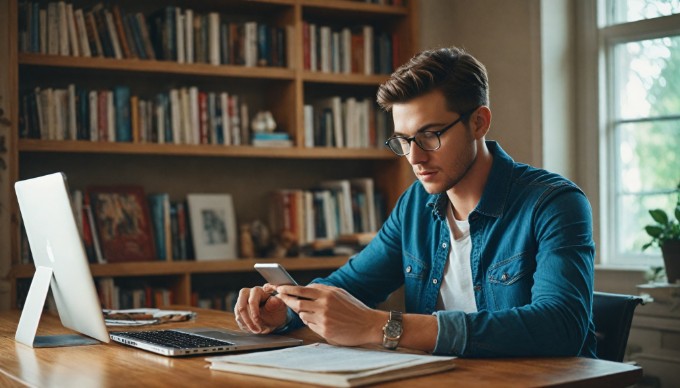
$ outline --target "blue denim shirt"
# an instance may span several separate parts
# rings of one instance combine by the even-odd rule
[[[493,164],[481,199],[469,218],[472,247],[470,259],[477,312],[437,311],[436,306],[450,245],[450,232],[445,218],[449,200],[445,193],[429,195],[418,180],[402,195],[388,219],[372,242],[346,264],[326,278],[313,281],[343,288],[372,308],[387,298],[391,292],[404,285],[406,313],[435,314],[438,322],[438,331],[434,353],[473,357],[532,356],[578,356],[595,357],[596,342],[591,314],[593,283],[594,249],[591,208],[585,195],[575,184],[556,174],[514,162],[496,142],[487,141],[487,146],[493,155]],[[290,329],[302,325],[298,317],[291,313]]]

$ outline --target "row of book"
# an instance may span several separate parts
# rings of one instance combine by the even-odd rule
[[[238,235],[236,217],[231,196],[227,194],[187,194],[187,201],[171,201],[168,193],[146,194],[141,186],[92,186],[84,190],[73,190],[72,197],[75,218],[89,263],[113,263],[117,262],[234,259],[238,257]],[[270,226],[274,236],[289,235],[299,248],[307,248],[321,241],[332,241],[347,235],[376,232],[384,220],[385,208],[383,197],[376,191],[371,177],[322,181],[313,190],[281,189],[273,192],[270,204]],[[25,230],[22,226],[20,262],[27,264],[33,262]]]
[[[81,88],[71,84],[66,89],[52,88],[37,88],[22,95],[22,100],[19,130],[21,138],[30,138],[48,140],[76,140],[186,144],[208,144],[241,145],[250,143],[250,122],[248,106],[239,96],[225,92],[206,92],[194,87],[177,88],[157,94],[154,98],[146,99],[132,94],[128,86],[117,86],[110,90],[96,90]]]
[[[75,212],[82,215],[77,221],[89,261],[95,263],[101,263],[125,261],[146,261],[150,260],[175,261],[186,260],[194,258],[188,211],[185,202],[170,202],[168,193],[157,193],[145,195],[140,187],[100,187],[88,189],[85,194],[79,190],[74,191],[72,198]]]
[[[275,235],[289,234],[297,244],[302,247],[312,244],[321,240],[335,240],[342,236],[360,233],[372,233],[376,232],[384,220],[385,209],[384,200],[381,194],[375,190],[374,183],[371,178],[356,178],[352,179],[329,180],[320,182],[317,188],[311,190],[293,189],[285,189],[274,191],[272,195],[270,213],[270,224]]]
[[[154,308],[166,306],[176,303],[173,293],[170,289],[162,287],[153,287],[149,284],[125,286],[118,285],[112,277],[104,277],[95,279],[95,284],[102,308],[115,310],[124,309]]]
[[[397,35],[384,32],[376,32],[371,24],[352,28],[346,27],[339,29],[335,29],[330,26],[318,25],[314,23],[303,22],[303,65],[305,70],[316,72],[372,75],[373,74],[391,74],[400,62],[398,49],[399,45],[399,39]]]
[[[88,8],[75,8],[71,2],[59,1],[45,3],[36,1],[20,1],[19,6],[19,48],[23,52],[82,57],[103,57],[119,59],[166,60],[181,63],[207,63],[215,65],[226,64],[252,66],[287,66],[293,27],[278,27],[255,21],[229,21],[226,16],[216,12],[200,13],[170,5],[157,10],[147,16],[140,12],[123,12],[117,4],[111,5],[100,3]]]
[[[155,287],[148,284],[136,284],[130,285],[118,284],[114,278],[109,277],[95,278],[95,284],[102,308],[115,310],[124,309],[155,308],[176,304],[175,297],[171,289],[163,287]],[[226,289],[213,289],[199,292],[195,291],[191,293],[191,305],[202,308],[229,311],[233,311],[238,297],[238,292]]]
[[[195,260],[194,244],[190,226],[188,206],[184,201],[175,201],[171,202],[167,193],[158,193],[146,195],[140,186],[112,186],[110,187],[92,187],[84,191],[75,189],[72,193],[72,203],[76,221],[87,257],[89,262],[98,264],[119,262],[160,260],[165,261]],[[33,262],[25,230],[22,226],[20,262],[28,264]]]
[[[372,100],[366,99],[357,100],[354,96],[343,100],[339,95],[327,98],[319,99],[313,103],[304,106],[305,147],[367,148],[372,147],[383,148],[383,142],[387,137],[391,127],[388,113],[379,109]]]

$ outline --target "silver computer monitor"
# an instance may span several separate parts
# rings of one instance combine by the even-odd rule
[[[68,346],[102,342],[109,342],[109,337],[81,238],[71,204],[66,177],[62,172],[16,182],[15,189],[23,221],[36,269],[26,301],[23,308],[15,339],[20,342],[33,347]],[[80,336],[67,335],[63,336],[36,336],[37,328],[43,309],[48,290],[51,289],[61,322],[64,326],[98,341]]]

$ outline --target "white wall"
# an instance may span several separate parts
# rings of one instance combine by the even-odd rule
[[[463,0],[422,0],[420,16],[421,34],[419,40],[422,49],[453,45],[464,48],[486,65],[489,75],[491,108],[493,114],[491,130],[487,138],[499,141],[503,148],[517,161],[538,165],[542,162],[540,127],[540,48],[538,16],[538,8],[535,1],[527,0],[500,1],[490,0],[467,1]]]

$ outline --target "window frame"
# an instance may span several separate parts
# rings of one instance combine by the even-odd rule
[[[611,267],[647,268],[651,265],[663,265],[660,254],[651,256],[642,252],[638,255],[623,255],[617,252],[616,239],[617,176],[620,175],[617,159],[615,123],[615,112],[614,51],[614,45],[635,41],[658,38],[671,35],[680,35],[680,14],[608,25],[607,0],[590,1],[582,0],[579,4],[578,13],[581,31],[578,37],[581,74],[578,78],[578,94],[582,100],[579,104],[579,137],[583,153],[590,156],[579,162],[578,169],[586,194],[590,197],[593,208],[596,241],[600,241],[597,247],[598,263]],[[595,164],[598,168],[592,169]]]

